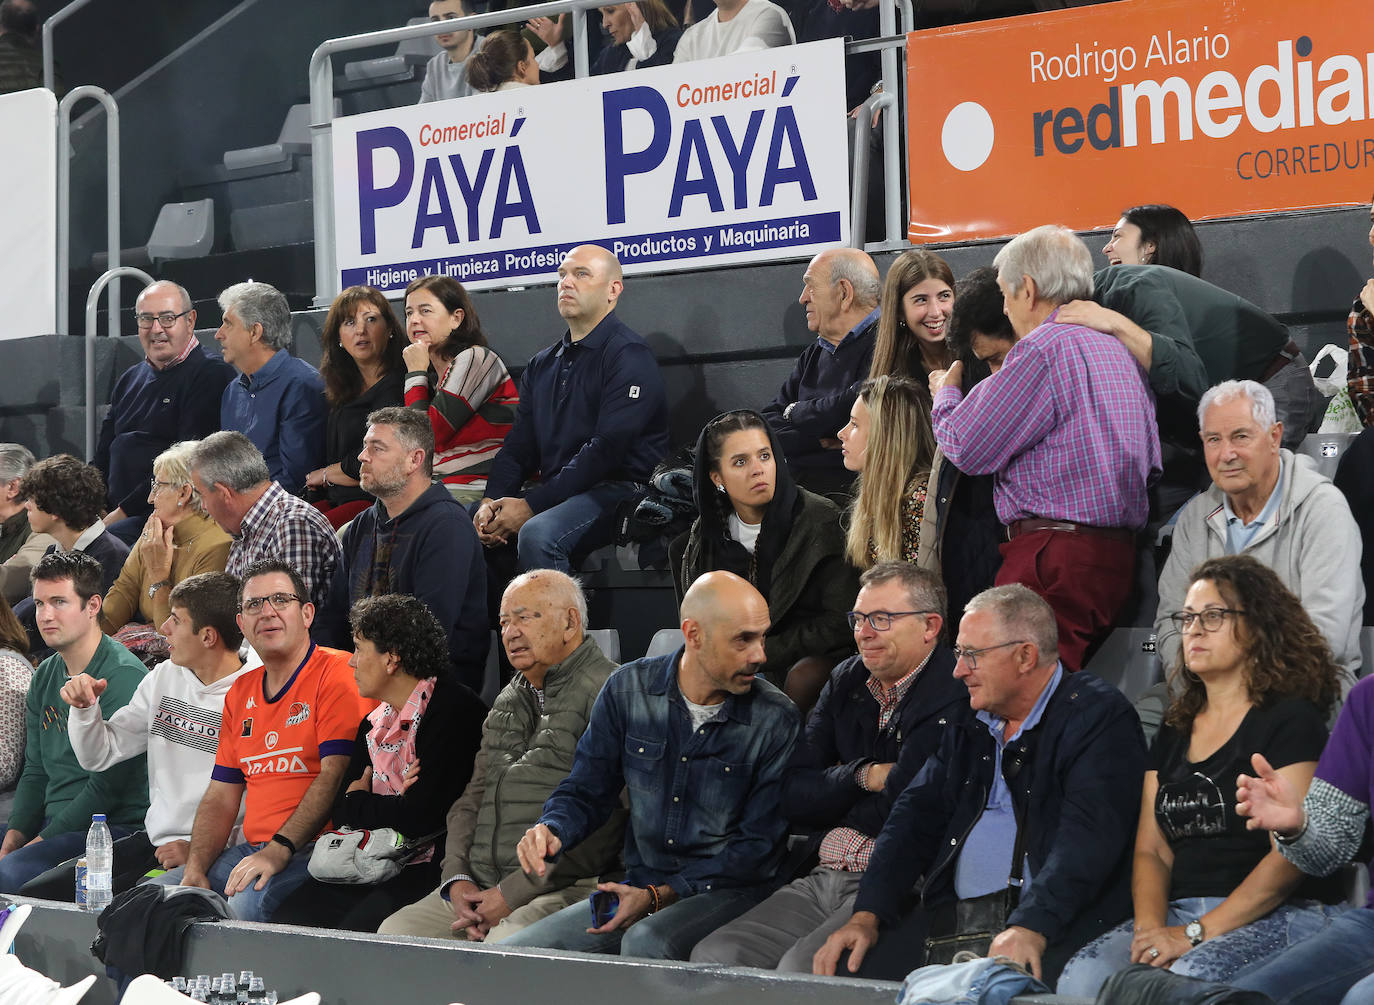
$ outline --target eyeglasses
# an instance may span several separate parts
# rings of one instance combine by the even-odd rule
[[[1221,628],[1227,616],[1234,615],[1243,615],[1245,611],[1237,609],[1215,608],[1207,608],[1199,612],[1181,611],[1170,614],[1169,618],[1178,628],[1181,633],[1185,633],[1190,630],[1195,621],[1200,619],[1202,627],[1206,632],[1216,632]]]
[[[160,480],[154,476],[150,482],[150,493],[155,493],[164,488],[179,488],[180,484]]]
[[[270,605],[274,611],[279,612],[291,603],[303,602],[298,595],[293,593],[279,592],[267,596],[250,598],[244,600],[241,606],[241,611],[246,614],[255,615],[260,614],[265,603]]]
[[[873,630],[881,632],[889,630],[893,620],[899,617],[939,613],[931,610],[919,610],[915,611],[907,611],[891,612],[879,611],[867,613],[856,611],[846,613],[846,619],[852,631],[858,630],[861,623],[865,620]]]
[[[995,650],[1023,644],[1028,640],[1015,640],[1004,643],[980,648],[967,648],[956,645],[952,648],[957,660],[963,660],[971,670],[977,670],[977,661],[984,653]]]
[[[139,329],[145,331],[150,330],[155,319],[163,329],[168,329],[178,320],[190,313],[191,309],[179,313],[163,312],[155,315],[150,313],[135,313],[134,317]]]

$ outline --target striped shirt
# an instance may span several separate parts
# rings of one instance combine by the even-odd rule
[[[472,346],[459,353],[450,364],[439,381],[433,399],[427,373],[415,371],[406,374],[405,401],[408,406],[428,411],[435,437],[434,472],[446,483],[484,490],[490,466],[513,423],[518,399],[517,388],[500,356],[488,347]]]
[[[1014,345],[999,371],[973,388],[965,399],[959,387],[941,387],[934,400],[932,420],[937,441],[946,458],[964,473],[993,475],[996,513],[1004,525],[1035,516],[1108,528],[1141,529],[1148,514],[1147,484],[1162,470],[1153,396],[1144,370],[1116,338],[1085,327],[1056,323],[1053,312],[1044,323]]]
[[[291,564],[302,577],[310,595],[308,599],[319,608],[326,598],[341,551],[338,537],[325,517],[315,507],[288,493],[274,481],[243,517],[239,531],[233,538],[225,570],[241,579],[247,567],[261,560],[280,558]]]

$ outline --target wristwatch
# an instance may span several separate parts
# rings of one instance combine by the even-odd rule
[[[161,580],[150,585],[147,590],[147,596],[150,600],[154,598],[156,594],[161,588],[169,586],[170,584],[168,580]]]
[[[1189,940],[1192,946],[1198,946],[1204,939],[1204,929],[1200,920],[1193,920],[1186,925],[1184,929],[1184,934]]]

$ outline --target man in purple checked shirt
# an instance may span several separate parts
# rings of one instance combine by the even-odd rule
[[[998,516],[1008,530],[997,585],[1022,582],[1046,599],[1055,611],[1060,635],[1060,657],[1067,668],[1079,669],[1112,627],[1130,592],[1135,562],[1135,535],[1147,523],[1147,485],[1160,474],[1161,459],[1154,403],[1146,373],[1117,339],[1090,328],[1056,322],[1060,305],[1093,295],[1093,270],[1090,250],[1070,229],[1044,225],[1015,238],[994,259],[1007,313],[1018,339],[999,371],[964,395],[961,390],[962,365],[954,363],[934,399],[932,418],[936,438],[946,458],[966,474],[994,474],[994,500]]]

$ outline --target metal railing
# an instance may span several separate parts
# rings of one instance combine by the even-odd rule
[[[154,278],[138,268],[127,266],[123,267],[115,266],[103,273],[91,286],[86,303],[86,323],[84,339],[84,382],[86,411],[85,420],[85,438],[86,460],[93,461],[96,448],[96,422],[97,404],[95,392],[95,345],[97,336],[97,308],[100,295],[107,285],[117,282],[118,277],[125,275],[136,277],[142,280],[145,286],[154,283]],[[110,313],[113,331],[112,335],[117,334],[117,313],[112,306]]]
[[[53,33],[58,24],[89,4],[93,0],[74,0],[45,20],[41,31],[44,87],[55,92],[55,61],[53,51]]]
[[[576,78],[588,76],[585,12],[604,5],[604,0],[552,0],[522,8],[469,15],[460,18],[381,30],[326,40],[313,51],[309,67],[312,150],[312,178],[316,288],[315,305],[329,304],[338,292],[339,281],[335,243],[332,135],[334,100],[332,56],[343,52],[401,42],[410,39],[509,24],[512,20],[571,13],[573,17],[572,55]],[[905,123],[896,112],[905,89],[905,64],[898,61],[898,50],[905,47],[905,37],[897,34],[897,14],[899,7],[907,31],[915,24],[911,0],[879,0],[880,39],[846,43],[846,53],[881,49],[883,91],[894,101],[880,122],[883,130],[885,230],[887,241],[868,246],[877,249],[905,245],[900,160],[905,150]],[[861,182],[867,194],[866,174]]]
[[[106,91],[93,85],[82,85],[71,90],[59,103],[59,127],[57,157],[57,307],[58,333],[69,334],[70,238],[71,214],[71,166],[70,161],[71,111],[76,102],[88,97],[97,101],[104,107],[107,117],[107,162],[106,166],[108,267],[117,272],[120,264],[120,184],[119,121],[118,107],[113,97]],[[110,288],[109,332],[111,336],[118,335],[118,308],[119,286],[117,280]]]

